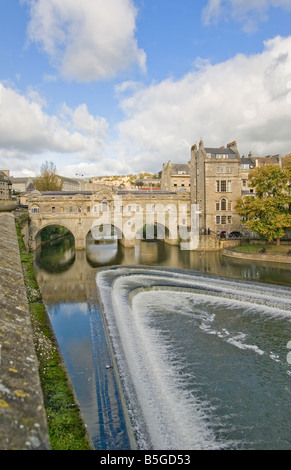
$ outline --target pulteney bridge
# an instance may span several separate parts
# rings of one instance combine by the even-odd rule
[[[198,227],[199,211],[192,208],[190,202],[190,194],[185,191],[178,192],[162,191],[129,191],[110,189],[102,189],[92,192],[43,192],[33,191],[27,200],[30,219],[29,230],[29,248],[34,251],[40,243],[40,231],[50,225],[59,225],[68,229],[75,236],[75,249],[85,249],[88,233],[96,240],[106,238],[106,234],[112,235],[114,229],[115,236],[123,246],[128,247],[134,246],[137,239],[142,239],[146,229],[146,238],[158,238],[169,244],[176,245],[181,244],[182,249],[197,249],[197,243],[193,241],[193,226]]]

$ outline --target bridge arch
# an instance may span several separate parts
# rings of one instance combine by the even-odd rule
[[[50,227],[57,226],[65,228],[69,232],[70,232],[74,239],[74,243],[76,244],[76,235],[75,224],[69,223],[62,219],[57,218],[49,220],[42,220],[36,219],[38,220],[31,219],[29,226],[29,246],[31,250],[35,250],[41,243],[42,241],[41,237],[41,233],[45,228]]]

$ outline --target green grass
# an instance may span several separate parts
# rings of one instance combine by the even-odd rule
[[[289,250],[291,249],[291,245],[278,245],[280,246],[263,243],[262,244],[250,245],[235,247],[234,250],[239,252],[253,254],[259,253],[262,248],[266,248],[266,253],[270,254],[281,255],[286,255]]]
[[[41,294],[35,275],[33,268],[33,256],[27,252],[21,233],[21,221],[17,221],[16,226],[23,271],[33,330],[34,342],[36,352],[39,364],[39,375],[42,388],[47,419],[50,442],[52,450],[90,450],[91,448],[86,429],[80,414],[79,406],[76,402],[72,388],[55,339]]]

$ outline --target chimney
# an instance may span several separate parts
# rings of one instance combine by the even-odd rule
[[[237,149],[237,142],[235,141],[232,142],[227,144],[227,148],[230,148],[236,151]]]

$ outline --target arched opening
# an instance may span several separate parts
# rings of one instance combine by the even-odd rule
[[[88,233],[86,237],[86,244],[98,244],[103,243],[116,244],[121,237],[122,239],[122,234],[118,227],[114,226],[113,224],[107,223],[101,223],[99,224],[94,224]]]
[[[170,234],[170,232],[168,228],[164,225],[159,223],[156,223],[152,224],[146,224],[138,231],[136,236],[137,238],[148,242],[160,240],[161,241],[165,241],[165,239],[169,238]]]
[[[221,201],[221,211],[226,211],[227,209],[227,202],[226,198],[222,198]]]
[[[113,225],[109,224],[101,224],[99,225],[95,225],[91,228],[86,237],[86,256],[91,265],[98,266],[107,265],[111,263],[118,257],[120,257],[119,250],[120,252],[118,241],[122,236],[122,234],[118,228]]]
[[[73,234],[65,227],[61,225],[47,225],[40,230],[36,236],[37,242],[36,258],[38,266],[39,266],[50,272],[54,272],[54,273],[66,271],[75,261],[75,240]]]

